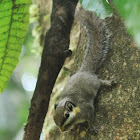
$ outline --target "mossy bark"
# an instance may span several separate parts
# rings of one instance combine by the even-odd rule
[[[94,126],[99,129],[98,133],[96,135],[92,133],[85,129],[85,126],[81,126],[74,130],[62,134],[57,137],[61,140],[63,139],[66,140],[94,140],[92,139],[99,140],[139,140],[140,138],[140,97],[139,95],[140,91],[140,53],[138,49],[133,41],[126,31],[123,21],[116,13],[111,17],[105,20],[109,28],[112,33],[111,43],[109,48],[109,52],[103,66],[102,67],[99,72],[99,77],[103,79],[110,79],[111,76],[115,77],[117,84],[114,86],[108,88],[106,87],[102,87],[96,99],[95,109],[96,111],[95,115]],[[86,34],[83,29],[80,36],[73,69],[73,73],[78,69],[82,61],[84,55],[86,43],[87,41]],[[56,139],[57,135],[50,135],[49,139]]]

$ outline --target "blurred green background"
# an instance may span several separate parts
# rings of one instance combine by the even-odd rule
[[[6,88],[0,96],[0,140],[21,140],[15,136],[19,134],[23,128],[24,123],[26,123],[28,112],[30,100],[32,96],[36,83],[37,79],[37,75],[40,62],[40,54],[35,51],[38,48],[34,48],[33,44],[34,38],[32,35],[32,31],[35,25],[35,23],[31,23],[29,27],[28,32],[22,47],[22,51],[21,54],[19,58],[19,63],[13,73],[8,83]]]

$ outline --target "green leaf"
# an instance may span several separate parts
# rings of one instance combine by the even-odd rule
[[[113,0],[114,3],[117,9],[120,14],[124,19],[126,26],[131,35],[135,37],[134,38],[138,45],[140,46],[140,0]]]
[[[29,0],[0,0],[0,94],[6,86],[7,83],[11,75],[19,60],[18,59],[19,56],[21,51],[22,44],[26,35],[28,26],[29,24],[29,8],[31,1]]]
[[[112,15],[113,11],[112,7],[111,6],[108,2],[107,0],[80,0],[81,3],[83,7],[87,10],[89,10],[95,12],[97,16],[101,18],[102,19],[106,18],[107,17]]]

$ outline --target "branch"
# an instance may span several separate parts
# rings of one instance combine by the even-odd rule
[[[27,124],[25,128],[24,140],[39,140],[40,134],[42,130],[43,124],[48,108],[50,97],[54,84],[59,73],[63,65],[66,58],[67,57],[71,55],[71,51],[69,49],[68,51],[69,45],[69,41],[71,28],[73,23],[73,18],[74,20],[73,13],[75,12],[75,8],[77,4],[78,0],[53,0],[53,5],[51,19],[51,26],[47,33],[46,32],[44,47],[43,51],[42,56],[41,64],[39,72],[38,79],[35,91],[31,101],[31,106],[29,112],[28,120]]]

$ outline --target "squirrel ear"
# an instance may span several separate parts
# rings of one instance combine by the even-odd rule
[[[68,100],[65,104],[65,108],[69,111],[73,111],[73,108],[77,106],[76,105],[69,101]]]

